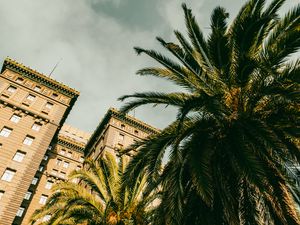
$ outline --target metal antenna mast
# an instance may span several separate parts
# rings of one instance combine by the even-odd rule
[[[62,58],[60,58],[60,59],[55,65],[51,72],[50,72],[49,76],[50,78],[52,74],[57,67],[58,65],[62,60]]]

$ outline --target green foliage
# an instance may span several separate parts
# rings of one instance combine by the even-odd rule
[[[211,18],[211,33],[205,38],[190,9],[183,3],[183,8],[189,41],[178,31],[174,31],[179,44],[164,41],[161,37],[157,39],[176,59],[170,59],[155,51],[135,47],[137,54],[144,53],[160,63],[162,67],[145,68],[138,71],[138,75],[150,75],[168,80],[185,89],[182,93],[168,93],[148,92],[122,96],[120,100],[129,100],[122,108],[123,112],[127,112],[137,107],[147,104],[174,106],[178,109],[177,119],[158,134],[136,143],[124,152],[137,148],[137,154],[130,162],[123,178],[125,184],[130,186],[140,174],[148,173],[150,186],[161,189],[161,203],[152,219],[154,224],[196,224],[225,225],[248,224],[293,225],[300,224],[299,213],[295,205],[299,202],[300,191],[295,182],[296,174],[290,172],[289,166],[300,162],[299,138],[300,114],[299,76],[300,60],[292,61],[290,56],[300,49],[300,5],[296,6],[280,19],[278,12],[285,0],[273,0],[267,7],[264,0],[252,0],[247,1],[231,24],[227,24],[228,14],[224,8],[218,7],[213,11]],[[161,161],[166,153],[170,154],[165,166]]]
[[[130,187],[121,187],[121,181],[125,166],[122,158],[118,164],[114,155],[107,153],[104,158],[101,158],[98,163],[91,160],[85,160],[83,169],[71,173],[68,181],[59,183],[52,188],[53,194],[49,199],[45,206],[35,212],[31,220],[32,224],[39,220],[43,219],[47,215],[51,215],[50,220],[42,222],[43,225],[67,224],[104,225],[146,225],[153,209],[150,205],[156,197],[153,191],[147,193],[147,178],[144,174],[140,174],[135,180]],[[80,180],[79,184],[71,182],[75,179]],[[148,195],[144,196],[145,192]]]

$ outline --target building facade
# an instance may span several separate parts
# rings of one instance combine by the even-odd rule
[[[55,183],[62,182],[66,180],[71,171],[81,169],[84,158],[84,148],[90,136],[90,134],[79,130],[75,128],[68,125],[63,125],[53,146],[50,146],[44,157],[44,167],[41,173],[40,178],[38,182],[30,192],[27,196],[30,203],[27,208],[25,214],[22,224],[27,225],[29,224],[30,218],[34,211],[39,208],[43,206],[46,202],[49,196],[52,194],[51,189]],[[43,219],[47,220],[47,216]]]
[[[144,139],[148,136],[159,132],[159,130],[147,124],[146,123],[126,114],[124,114],[113,108],[110,108],[98,126],[89,140],[85,149],[85,157],[89,157],[97,161],[105,152],[109,152],[115,155],[118,155],[119,151],[131,145],[136,141]]]
[[[44,170],[45,164],[45,154],[50,144],[56,136],[60,127],[61,127],[80,93],[79,92],[17,62],[8,58],[4,62],[0,76],[0,225],[16,224],[20,224],[23,218],[29,203],[27,199],[30,191],[39,182],[40,174]]]
[[[0,225],[28,225],[33,212],[43,206],[47,201],[48,197],[52,194],[51,189],[56,182],[64,182],[67,178],[71,171],[82,168],[85,156],[97,160],[106,152],[118,155],[120,150],[127,147],[136,141],[141,140],[152,134],[156,134],[159,130],[131,116],[124,114],[113,108],[109,109],[97,127],[92,136],[88,133],[79,130],[63,123],[68,115],[79,95],[79,92],[17,62],[7,58],[4,62],[0,76]],[[123,158],[128,161],[134,152]]]

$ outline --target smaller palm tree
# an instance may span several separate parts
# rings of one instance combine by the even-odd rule
[[[125,164],[123,158],[118,163],[115,156],[107,153],[103,158],[96,162],[90,159],[85,160],[83,169],[71,173],[68,181],[56,184],[53,188],[53,195],[50,197],[45,206],[35,212],[31,219],[31,225],[49,215],[49,220],[43,222],[44,225],[50,224],[53,225],[58,224],[62,225],[73,224],[98,225],[125,225],[129,224],[136,225],[140,225],[149,224],[149,219],[153,210],[151,204],[156,197],[154,193],[147,190],[147,176],[143,174],[137,178],[135,184],[130,187],[122,186],[121,181],[125,168]],[[75,180],[80,182],[71,182]]]

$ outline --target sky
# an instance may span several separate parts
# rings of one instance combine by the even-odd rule
[[[147,76],[137,76],[134,72],[144,67],[156,65],[154,61],[144,55],[137,56],[133,49],[135,46],[162,51],[162,47],[156,42],[155,37],[160,36],[168,42],[175,41],[173,30],[178,30],[185,33],[184,18],[180,3],[185,2],[193,11],[199,24],[205,33],[209,33],[210,15],[213,8],[220,5],[226,8],[230,15],[230,19],[234,18],[240,7],[246,2],[242,0],[189,0],[183,1],[171,0],[37,0],[0,0],[0,60],[3,61],[7,56],[46,75],[58,64],[51,77],[81,92],[80,96],[67,119],[66,123],[88,132],[93,132],[109,107],[119,108],[123,103],[116,100],[122,95],[146,91],[157,91],[170,92],[179,89],[163,80]],[[136,108],[132,115],[158,128],[163,128],[176,117],[175,109],[168,107],[149,107]],[[287,0],[282,12],[294,6],[299,0]]]

